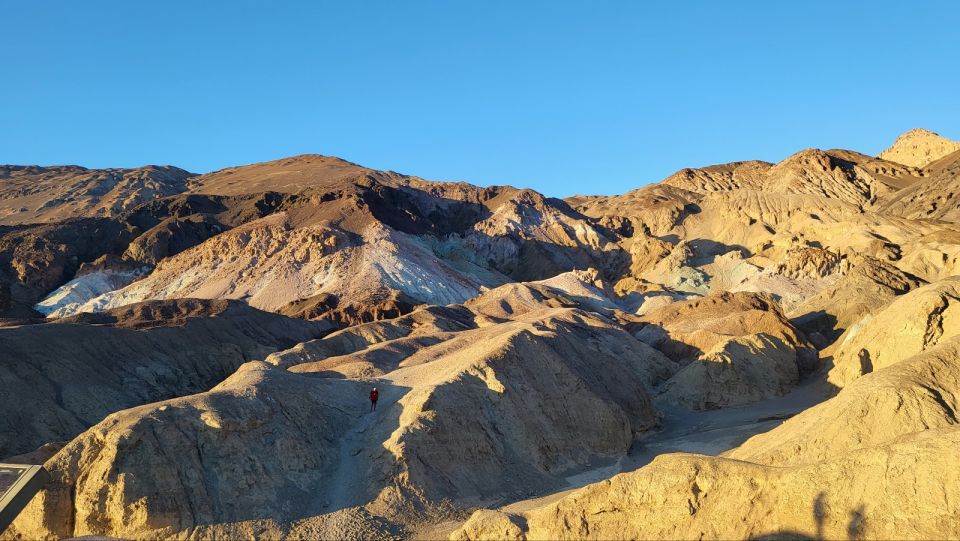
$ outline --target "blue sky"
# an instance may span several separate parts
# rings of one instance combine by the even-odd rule
[[[622,192],[660,179],[680,168],[747,159],[777,161],[804,147],[845,147],[876,154],[907,128],[924,127],[960,139],[959,2],[504,2],[494,1],[246,2],[24,1],[0,0],[0,114],[0,163],[126,167],[147,164],[173,164],[197,172],[311,152],[337,156],[369,166],[437,179],[531,187],[550,195]]]

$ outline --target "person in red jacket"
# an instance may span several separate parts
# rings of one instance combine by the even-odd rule
[[[370,412],[376,411],[376,407],[379,396],[379,392],[375,386],[370,392],[369,397],[371,403]]]

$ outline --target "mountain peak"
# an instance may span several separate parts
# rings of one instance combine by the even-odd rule
[[[879,158],[915,167],[923,167],[953,152],[960,150],[960,142],[953,141],[931,131],[920,128],[915,128],[900,135],[892,145],[878,155]]]

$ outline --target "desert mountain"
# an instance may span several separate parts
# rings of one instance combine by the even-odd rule
[[[367,176],[384,178],[399,177],[399,175],[372,170],[336,157],[316,155],[301,155],[288,158],[239,167],[230,167],[191,178],[187,188],[191,193],[202,193],[218,195],[237,195],[268,192],[296,193],[312,187],[344,185]]]
[[[960,142],[952,141],[928,130],[922,129],[913,129],[899,136],[894,144],[879,154],[878,158],[913,167],[926,167],[938,160],[952,153],[960,151]]]
[[[842,149],[804,149],[776,163],[749,161],[686,169],[622,195],[552,198],[527,189],[431,181],[318,155],[305,155],[195,175],[173,168],[92,171],[76,167],[4,167],[0,256],[0,339],[2,345],[0,459],[44,462],[53,479],[0,539],[60,539],[86,535],[128,538],[451,539],[957,538],[959,399],[960,208],[955,201],[959,144],[914,129],[877,157]],[[372,387],[380,389],[376,412],[366,399]]]
[[[133,169],[114,169],[92,170],[77,166],[0,166],[0,225],[53,222],[75,217],[110,217],[154,199],[182,193],[193,174],[171,166],[149,166]]]
[[[125,280],[119,288],[102,287],[104,281],[123,282],[108,272],[92,279],[81,276],[37,304],[37,310],[56,316],[113,308],[136,301],[190,297],[243,300],[255,307],[295,316],[326,317],[339,323],[354,323],[380,317],[401,315],[419,304],[460,303],[486,289],[517,279],[544,279],[572,268],[600,267],[614,274],[625,259],[621,248],[601,230],[563,203],[526,190],[476,188],[462,185],[442,186],[389,173],[344,177],[311,176],[308,189],[294,194],[229,195],[231,201],[271,196],[270,215],[243,223],[188,215],[172,223],[168,217],[128,243],[121,256],[125,262],[157,267],[140,281]],[[159,261],[154,243],[198,228],[197,223],[225,231],[204,240],[203,231],[187,237],[196,244]],[[320,159],[320,173],[328,172],[325,159],[309,156],[276,162],[282,190],[292,163],[312,167]],[[262,181],[264,164],[231,174],[230,179],[250,188]],[[180,196],[188,200],[210,196]]]

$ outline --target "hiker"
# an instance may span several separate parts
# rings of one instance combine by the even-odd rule
[[[376,411],[376,407],[379,396],[379,392],[375,386],[370,392],[369,397],[371,403],[370,412]]]

